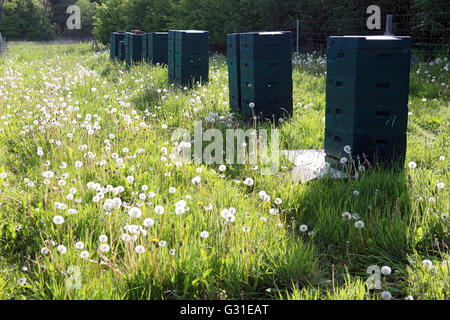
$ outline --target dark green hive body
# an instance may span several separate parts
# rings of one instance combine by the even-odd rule
[[[167,65],[168,63],[168,32],[153,32],[148,35],[148,59],[150,63],[154,64]]]
[[[124,33],[115,32],[111,32],[110,35],[110,57],[111,59],[115,59],[118,58],[119,50],[119,42],[123,40],[124,40],[125,36]]]
[[[227,58],[228,76],[229,98],[230,109],[234,112],[239,113],[241,112],[241,94],[240,85],[241,81],[240,72],[240,34],[236,33],[232,34],[227,34]]]
[[[402,106],[407,105],[409,92],[409,75],[396,76],[395,73],[392,77],[382,76],[362,76],[358,77],[352,76],[344,76],[327,74],[326,91],[327,102],[335,103],[346,106],[362,107],[367,106]]]
[[[177,83],[180,86],[186,86],[190,87],[198,81],[204,82],[208,82],[209,62],[209,32],[205,31],[189,30],[169,30],[168,39],[169,46],[168,50],[169,76],[169,81]]]
[[[175,82],[175,34],[178,30],[169,30],[168,33],[168,74],[170,84]]]
[[[125,60],[127,65],[130,66],[132,62],[138,62],[142,60],[142,39],[143,35],[134,33],[127,32],[125,35]]]
[[[351,150],[351,155],[354,161],[360,158],[360,163],[365,160],[369,161],[370,163],[379,162],[403,161],[406,153],[406,134],[392,134],[381,132],[374,134],[365,134],[359,135],[349,134],[336,130],[325,128],[325,149],[328,156],[337,160],[338,161],[343,157],[349,158],[349,156],[344,150],[344,146],[350,146]]]
[[[372,135],[381,132],[394,135],[405,133],[407,128],[407,120],[408,110],[407,106],[394,107],[390,106],[365,107],[361,109],[352,107],[343,107],[336,104],[327,103],[326,108],[325,126],[328,128],[338,130],[347,134],[362,135],[367,134]]]
[[[325,151],[328,161],[338,164],[341,157],[351,157],[342,150],[347,145],[351,147],[351,156],[353,160],[365,158],[373,163],[393,163],[402,164],[406,153],[406,132],[407,128],[410,62],[410,50],[411,42],[409,37],[377,36],[345,36],[341,37],[329,37],[328,42],[327,58]]]
[[[124,61],[125,59],[126,54],[125,53],[125,42],[126,41],[123,40],[119,41],[118,52],[118,61]]]
[[[249,33],[240,34],[239,41],[239,71],[231,70],[229,64],[233,62],[233,55],[230,54],[228,60],[229,66],[229,77],[232,79],[239,76],[240,82],[240,109],[243,116],[247,118],[254,115],[259,116],[264,119],[277,119],[288,116],[292,113],[293,107],[292,93],[293,89],[292,78],[292,57],[291,32],[251,32]],[[254,108],[249,106],[254,103]]]
[[[143,34],[142,35],[142,59],[143,61],[148,63],[149,62],[148,49],[148,40],[150,33],[145,33]]]

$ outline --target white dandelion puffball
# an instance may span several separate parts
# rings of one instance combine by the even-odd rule
[[[355,228],[360,229],[362,229],[364,226],[364,222],[362,220],[358,220],[360,221],[355,222]]]
[[[279,198],[275,198],[274,201],[275,204],[280,205],[282,202],[283,201]]]
[[[348,154],[352,153],[351,152],[351,147],[349,145],[345,145],[347,146],[344,146],[343,150]]]
[[[307,231],[308,230],[308,226],[306,225],[301,225],[299,228],[299,230],[303,233]]]
[[[175,209],[175,213],[176,215],[180,215],[184,214],[186,209],[184,208],[186,207],[178,206]]]
[[[354,190],[353,193],[354,196],[358,196],[359,195],[359,191],[358,190]]]
[[[21,286],[25,285],[27,281],[25,277],[22,277],[18,279],[17,282],[18,285]]]
[[[60,225],[60,224],[64,223],[64,218],[62,216],[58,215],[57,215],[53,217],[53,221],[56,225]]]
[[[143,224],[144,226],[148,228],[148,227],[152,227],[154,224],[155,223],[153,219],[149,218],[145,218],[147,219],[144,219]]]
[[[128,176],[127,177],[126,179],[129,184],[132,184],[133,183],[135,179],[134,180],[134,176],[130,176],[132,175]]]
[[[167,242],[163,240],[162,240],[158,242],[159,247],[166,247],[167,246]]]
[[[198,176],[196,176],[192,179],[192,183],[195,185],[196,185],[200,184],[201,180],[202,179]]]
[[[248,186],[252,186],[254,184],[254,180],[251,178],[247,178],[244,180],[244,184]]]
[[[157,214],[160,215],[164,213],[165,211],[164,207],[159,205],[156,205],[154,209]]]
[[[445,185],[443,182],[439,182],[437,185],[438,190],[439,189],[443,189]]]
[[[340,159],[340,163],[343,164],[347,163],[348,161],[349,160],[345,157],[343,157]]]
[[[433,264],[431,260],[427,259],[424,259],[422,263],[423,267],[429,270],[433,270]]]
[[[129,211],[128,213],[130,217],[135,218],[139,218],[142,214],[142,212],[140,208],[136,207],[132,207]]]
[[[99,241],[103,243],[108,241],[108,237],[105,235],[100,235],[99,237]]]
[[[57,248],[57,251],[62,254],[65,254],[67,252],[67,248],[63,245],[59,245]]]
[[[220,214],[223,219],[224,217],[224,219],[228,216],[229,212],[229,210],[227,209],[223,209]]]
[[[89,256],[89,252],[85,250],[81,252],[80,253],[80,257],[84,259],[87,259]]]
[[[138,245],[137,247],[136,245],[135,252],[141,254],[139,253],[144,253],[145,251],[145,250],[144,246],[140,245]]]
[[[102,244],[101,246],[100,244],[99,250],[103,253],[105,253],[109,251],[110,250],[110,246],[107,244]]]
[[[53,177],[54,175],[52,171],[46,171],[42,173],[43,177],[47,179],[49,179]]]
[[[259,192],[258,191],[258,195],[261,200],[264,200],[265,196],[267,195],[265,191],[263,190]]]
[[[344,212],[342,215],[342,217],[343,219],[348,221],[351,220],[352,216],[349,212]]]
[[[413,169],[417,167],[417,166],[416,162],[412,161],[408,163],[409,168]]]
[[[122,240],[127,242],[131,240],[131,236],[125,233],[123,234],[122,234],[121,238]]]
[[[391,274],[391,270],[392,271],[390,267],[388,266],[383,266],[380,271],[382,271],[380,272],[384,275],[388,275]]]
[[[76,243],[75,244],[75,248],[80,250],[84,248],[84,243],[82,242],[78,242]]]
[[[209,237],[209,232],[207,231],[203,231],[200,233],[200,237],[205,239]]]
[[[219,170],[220,172],[224,172],[226,170],[226,166],[222,164],[222,165],[219,166]]]
[[[389,291],[385,291],[381,293],[381,298],[384,300],[391,300],[392,298],[392,296],[390,292]]]
[[[174,193],[176,192],[176,188],[172,187],[169,188],[169,193],[173,194]]]
[[[235,215],[234,215],[230,213],[225,217],[225,221],[228,223],[231,223],[235,221],[236,219]]]

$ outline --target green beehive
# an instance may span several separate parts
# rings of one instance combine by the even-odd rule
[[[293,100],[292,95],[286,96],[282,96],[266,97],[258,96],[249,98],[242,94],[241,99],[241,112],[245,119],[253,116],[257,116],[263,119],[276,120],[280,119],[282,117],[287,117],[292,114],[292,110]],[[249,105],[254,104],[253,108]]]
[[[227,57],[228,77],[229,95],[229,99],[230,109],[234,112],[241,113],[241,94],[240,83],[241,79],[240,74],[240,33],[236,33],[232,34],[227,34]]]
[[[405,133],[407,128],[407,120],[408,110],[407,106],[391,107],[393,106],[383,106],[359,108],[349,107],[344,107],[327,102],[326,109],[325,124],[326,128],[339,131],[347,134],[362,135],[374,135],[380,132],[393,135]]]
[[[181,86],[185,87],[192,87],[197,81],[203,83],[208,81],[208,64],[204,63],[198,64],[200,63],[189,63],[183,62],[185,63],[177,63],[175,68],[176,78],[176,83]]]
[[[119,41],[118,52],[118,61],[124,61],[125,59],[126,54],[125,53],[125,42],[126,41],[123,40]]]
[[[327,73],[335,75],[360,77],[375,76],[384,76],[388,77],[394,74],[397,76],[408,76],[410,68],[410,52],[409,48],[395,49],[366,49],[336,48],[329,48],[327,51]]]
[[[274,77],[267,81],[265,78],[258,78],[250,79],[241,77],[241,93],[243,97],[245,97],[251,101],[258,97],[265,97],[269,98],[279,96],[292,96],[292,90],[293,90],[291,78],[278,78]]]
[[[168,47],[169,80],[176,83],[181,86],[192,86],[196,81],[207,82],[208,80],[209,64],[209,42],[208,38],[210,33],[206,31],[188,30],[170,30],[168,35],[169,49]],[[171,47],[173,42],[173,52]]]
[[[409,92],[409,74],[405,75],[380,76],[345,76],[330,74],[327,73],[326,92],[327,102],[348,106],[360,107],[361,106],[402,106],[407,105]]]
[[[288,116],[292,113],[293,107],[292,93],[293,89],[292,80],[292,59],[291,32],[251,32],[240,35],[240,82],[241,108],[242,114],[246,117],[256,115],[263,118],[276,119]],[[249,105],[254,105],[253,109]]]
[[[142,36],[142,61],[145,62],[149,63],[148,48],[148,40],[150,33],[143,33]]]
[[[375,161],[379,163],[395,161],[403,161],[406,153],[406,134],[391,134],[383,132],[379,132],[373,135],[365,134],[361,135],[347,134],[343,132],[326,128],[325,131],[325,151],[328,157],[336,159],[338,162],[343,157],[350,158],[350,155],[344,151],[344,146],[350,146],[351,150],[351,156],[354,161],[357,159],[366,160],[373,164]]]
[[[155,64],[161,64],[168,65],[168,32],[151,32],[148,37],[148,58],[150,63]]]
[[[410,37],[376,36],[344,36],[328,38],[327,63],[325,134],[325,152],[331,163],[338,164],[341,157],[365,159],[371,162],[386,163],[403,163],[406,150],[406,137],[408,110],[410,56]],[[344,146],[351,146],[351,155],[344,153]]]
[[[290,60],[292,55],[291,32],[283,31],[277,31],[273,32],[250,32],[241,34],[240,41],[240,58],[250,60]]]
[[[143,37],[142,33],[128,32],[125,35],[125,59],[127,66],[130,66],[132,62],[138,62],[142,60],[142,37]]]
[[[179,30],[169,30],[168,33],[168,73],[169,81],[170,83],[174,83],[176,79],[175,74],[175,33]]]
[[[125,39],[125,34],[122,32],[111,32],[110,35],[110,58],[112,59],[116,59],[118,58],[119,48],[119,42]]]
[[[284,60],[276,59],[271,60],[267,59],[254,60],[248,59],[242,59],[240,62],[240,71],[241,77],[244,77],[248,79],[257,79],[262,78],[266,79],[283,78],[291,78],[292,72],[292,59],[282,59]]]

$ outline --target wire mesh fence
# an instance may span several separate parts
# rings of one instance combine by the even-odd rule
[[[412,41],[412,49],[414,56],[429,59],[438,56],[450,55],[450,12],[444,12],[438,13],[429,13],[396,15],[392,15],[392,33],[397,36],[410,36]],[[323,20],[303,19],[299,20],[298,47],[300,52],[309,52],[316,51],[321,53],[325,53],[327,46],[327,40],[329,36],[355,35],[383,35],[386,29],[386,15],[381,15],[381,28],[370,30],[367,26],[367,17],[362,16],[358,19],[333,19]],[[280,30],[280,26],[255,26],[252,30],[245,30],[236,26],[234,32],[266,31]],[[297,23],[295,22],[290,26],[281,26],[286,31],[292,31],[293,47],[295,51],[297,47]]]

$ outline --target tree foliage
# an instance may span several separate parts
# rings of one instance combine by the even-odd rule
[[[60,36],[75,36],[82,37],[90,36],[92,32],[95,12],[99,4],[98,1],[88,0],[0,0],[0,31],[6,39],[33,40],[48,40]],[[66,24],[69,15],[66,11],[69,5],[76,5],[80,7],[81,19],[81,30],[68,30]]]

